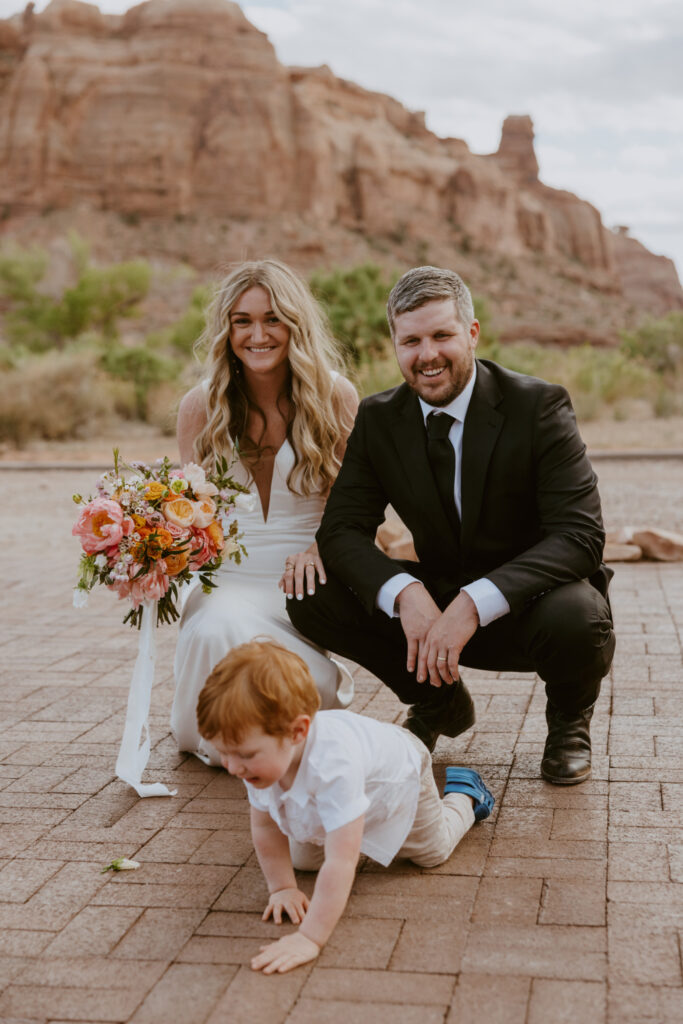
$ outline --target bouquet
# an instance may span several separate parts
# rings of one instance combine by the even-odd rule
[[[175,795],[164,784],[141,782],[152,749],[148,721],[155,666],[155,625],[178,619],[178,588],[197,574],[205,593],[216,586],[212,579],[225,557],[239,563],[246,553],[236,519],[232,518],[235,507],[251,508],[254,500],[249,491],[230,476],[226,458],[218,457],[214,473],[208,475],[203,468],[191,462],[177,470],[167,458],[159,459],[152,467],[138,461],[128,465],[119,460],[119,449],[114,450],[114,469],[103,474],[97,482],[97,497],[72,496],[81,509],[72,533],[79,537],[83,551],[73,603],[78,607],[86,604],[90,590],[100,582],[133,605],[123,620],[138,627],[138,649],[130,686],[124,731],[116,764],[116,775],[134,788],[141,797]]]
[[[114,449],[114,469],[104,473],[96,483],[97,496],[85,499],[79,494],[72,498],[82,508],[71,533],[79,538],[83,549],[74,596],[75,606],[86,605],[89,591],[99,582],[118,593],[119,599],[128,599],[133,605],[123,620],[140,629],[145,603],[156,602],[157,623],[175,621],[179,616],[177,602],[179,586],[189,583],[196,572],[205,593],[214,587],[212,578],[225,558],[239,562],[246,551],[240,540],[237,520],[230,517],[236,506],[247,507],[253,500],[249,491],[230,476],[227,460],[222,456],[217,459],[214,473],[207,475],[203,468],[191,462],[177,470],[167,458],[159,459],[152,467],[137,461],[128,466],[119,459],[119,449]]]

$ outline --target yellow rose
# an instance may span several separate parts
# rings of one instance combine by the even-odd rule
[[[167,521],[183,528],[191,526],[194,520],[195,512],[194,504],[186,498],[178,497],[164,503],[163,508],[163,513]]]
[[[144,497],[148,501],[153,502],[162,498],[167,491],[166,485],[158,481],[150,481],[145,488]]]

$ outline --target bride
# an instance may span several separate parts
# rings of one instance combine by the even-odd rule
[[[310,667],[325,708],[346,706],[352,698],[352,684],[348,672],[295,630],[286,615],[285,600],[297,600],[325,583],[325,573],[314,538],[329,489],[337,473],[359,402],[353,385],[338,372],[342,362],[320,309],[303,281],[286,265],[272,258],[238,265],[221,283],[210,311],[206,335],[210,346],[208,379],[191,390],[180,403],[177,428],[181,463],[193,461],[212,469],[217,454],[226,454],[233,476],[257,493],[253,510],[239,508],[238,521],[247,555],[239,567],[227,561],[215,579],[219,586],[208,595],[196,586],[190,593],[183,610],[175,661],[176,688],[170,724],[180,749],[193,752],[207,763],[220,764],[218,754],[196,731],[196,698],[212,668],[233,646],[260,635],[271,636],[302,656]]]

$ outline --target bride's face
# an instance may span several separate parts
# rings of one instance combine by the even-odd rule
[[[273,310],[270,296],[267,290],[260,286],[253,286],[245,291],[236,301],[230,312],[230,342],[234,355],[241,361],[246,374],[269,374],[285,365],[288,360],[290,333],[289,327],[280,320]]]

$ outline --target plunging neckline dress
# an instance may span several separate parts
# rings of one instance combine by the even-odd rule
[[[248,470],[241,461],[236,461],[231,469],[232,477],[254,491],[256,499],[252,511],[240,510],[236,513],[247,555],[239,566],[227,560],[214,578],[218,588],[205,595],[198,585],[191,590],[183,607],[175,659],[176,690],[171,715],[171,726],[180,750],[193,752],[207,763],[220,764],[219,756],[211,744],[198,735],[196,719],[196,706],[199,693],[213,667],[232,647],[257,637],[271,637],[301,656],[307,663],[320,693],[323,709],[348,707],[353,694],[353,682],[348,670],[303,636],[292,625],[286,613],[286,598],[277,585],[287,556],[306,549],[312,542],[321,519],[325,503],[324,495],[301,496],[288,489],[287,478],[296,461],[290,441],[285,439],[274,460],[268,516],[264,518],[262,506]]]

